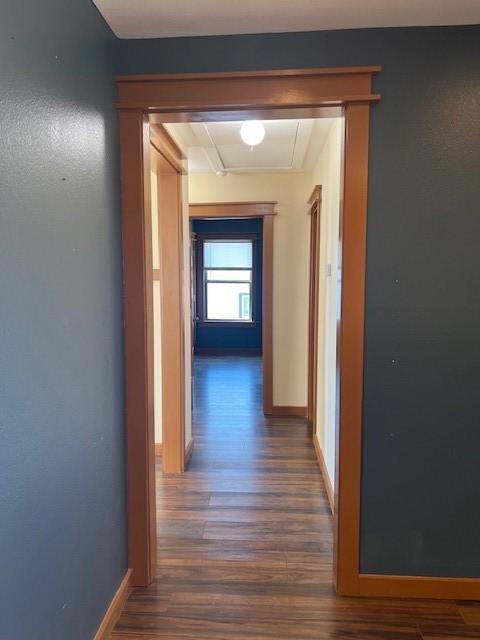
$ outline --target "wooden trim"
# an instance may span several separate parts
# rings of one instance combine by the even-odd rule
[[[263,217],[263,252],[262,265],[263,269],[262,278],[262,342],[263,364],[263,410],[265,415],[271,415],[273,411],[273,292],[274,280],[273,267],[274,239],[274,219],[271,215]]]
[[[187,467],[190,461],[194,448],[194,441],[193,437],[192,437],[186,448],[185,453],[185,468]]]
[[[480,600],[480,578],[454,578],[442,577],[381,575],[360,574],[358,594],[367,597],[424,598],[435,599]]]
[[[176,172],[180,174],[186,174],[185,166],[184,163],[185,157],[181,150],[165,128],[160,124],[154,124],[150,123],[150,139],[151,143],[155,148],[171,165]]]
[[[269,215],[276,215],[275,209],[276,201],[266,202],[253,202],[229,202],[207,203],[191,203],[189,206],[189,214],[191,219],[200,218],[204,219],[213,218],[232,218],[239,217],[244,218],[257,217],[261,217]]]
[[[197,299],[196,265],[197,263],[197,240],[196,235],[193,231],[192,221],[189,220],[190,249],[189,262],[190,288],[190,361],[190,369],[191,379],[193,382],[194,376],[194,353],[197,335],[196,333],[197,329],[196,313]]]
[[[122,215],[122,236],[124,279],[124,341],[126,374],[127,491],[128,525],[128,546],[129,566],[133,569],[132,586],[148,585],[154,577],[156,537],[153,390],[153,312],[152,251],[150,197],[149,128],[147,118],[139,111],[120,112],[120,148]]]
[[[155,281],[160,281],[161,279],[161,269],[153,269],[152,275],[152,279]]]
[[[348,105],[345,111],[344,189],[340,225],[340,253],[342,260],[341,316],[338,341],[338,365],[340,378],[339,405],[337,412],[338,428],[338,478],[336,482],[335,523],[337,556],[336,565],[336,585],[339,593],[352,595],[359,594],[360,517],[361,457],[363,398],[364,324],[366,253],[367,207],[369,124],[369,105]]]
[[[276,417],[294,417],[307,418],[307,406],[272,406],[272,415]]]
[[[163,447],[162,443],[155,443],[155,456],[158,457],[162,457],[162,453]]]
[[[238,71],[228,72],[213,72],[195,73],[197,72],[170,74],[117,75],[116,82],[127,82],[137,83],[138,81],[155,82],[166,80],[190,80],[197,81],[201,79],[205,80],[210,79],[215,80],[241,78],[251,78],[312,76],[354,74],[375,74],[382,71],[382,66],[376,65],[368,66],[330,67],[263,70]]]
[[[313,432],[313,443],[317,459],[322,475],[330,507],[332,514],[334,514],[334,506],[335,502],[334,497],[334,491],[328,472],[324,455],[319,443],[317,435]]]
[[[117,77],[118,97],[117,106],[122,109],[140,109],[153,112],[181,112],[279,108],[341,106],[354,103],[370,103],[380,98],[370,90],[372,74],[379,72],[381,67],[346,67],[342,68],[285,70],[248,72],[129,76]]]
[[[169,373],[162,376],[162,470],[166,473],[180,473],[184,472],[185,438],[185,382],[184,359],[184,315],[183,292],[183,217],[181,183],[181,175],[170,162],[167,166],[162,160],[164,151],[162,138],[158,137],[158,145],[155,147],[158,153],[157,191],[158,195],[158,234],[160,261],[160,282],[162,325],[162,371]],[[172,147],[167,145],[166,154],[172,153]],[[181,157],[176,157],[177,164],[181,162]]]
[[[318,311],[319,301],[319,285],[321,217],[321,204],[322,186],[316,185],[308,201],[310,218],[310,255],[309,278],[309,299],[308,322],[308,384],[307,417],[312,426],[313,433],[317,433],[317,397],[318,391],[317,387],[318,373],[318,347],[319,325]]]
[[[148,364],[149,319],[145,317],[151,295],[151,248],[145,248],[144,191],[147,177],[143,175],[145,113],[156,113],[155,122],[160,123],[174,116],[183,120],[231,119],[242,114],[248,118],[259,113],[288,117],[326,115],[326,109],[338,116],[338,107],[344,107],[346,132],[345,149],[344,201],[342,218],[343,286],[341,303],[342,314],[339,332],[339,372],[341,379],[338,418],[338,457],[336,491],[336,585],[341,593],[355,595],[360,593],[359,571],[361,430],[362,408],[366,211],[367,198],[369,105],[380,97],[372,92],[372,75],[380,71],[379,67],[348,68],[335,69],[309,69],[219,74],[186,74],[162,76],[119,77],[117,85],[120,114],[122,169],[122,191],[125,297],[125,344],[126,366],[129,499],[129,556],[133,558],[134,580],[147,581],[152,578],[148,568],[152,555],[145,552],[154,544],[148,513],[154,488],[150,486],[154,465],[153,426],[153,403],[149,393]],[[273,260],[273,215],[264,215],[264,262],[270,267],[270,277],[264,277],[264,355],[267,374],[264,389],[264,409],[267,414],[273,411],[273,353],[271,327],[272,320]],[[182,386],[177,364],[166,361],[173,382],[172,393],[178,393]],[[170,257],[175,265],[175,275],[183,268],[179,247],[172,233],[174,250]],[[178,318],[177,330],[183,331],[183,314],[179,295],[172,296]],[[174,278],[163,281],[164,289],[171,281],[178,290],[178,281]],[[175,339],[178,352],[184,347]]]
[[[316,205],[317,207],[321,202],[321,197],[322,189],[321,185],[316,185],[313,189],[313,190],[308,200],[308,204],[312,207]],[[309,212],[310,214],[311,210],[311,208]]]
[[[123,610],[129,595],[131,578],[132,574],[132,569],[128,569],[117,590],[102,620],[94,637],[94,640],[108,640]]]

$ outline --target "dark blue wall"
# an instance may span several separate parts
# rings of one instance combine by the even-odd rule
[[[373,108],[371,122],[364,412],[363,439],[361,570],[374,573],[480,576],[480,364],[480,250],[480,27],[361,30],[181,39],[118,41],[119,70],[123,73],[187,72],[274,68],[381,64],[385,69],[375,82],[375,90],[382,94],[382,102]]]
[[[126,569],[126,543],[121,278],[117,126],[113,77],[114,38],[89,0],[3,0],[0,23],[0,567],[0,639],[5,640],[90,640]]]
[[[255,324],[241,327],[214,326],[196,325],[195,352],[212,349],[239,350],[261,350],[262,346],[262,253],[263,223],[262,219],[232,219],[230,220],[194,220],[192,224],[192,230],[197,233],[211,232],[216,233],[253,233],[258,234],[255,257],[256,261],[256,280],[254,281],[256,302],[254,314]]]

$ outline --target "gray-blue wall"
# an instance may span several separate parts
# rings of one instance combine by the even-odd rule
[[[480,27],[389,29],[157,40],[117,41],[120,73],[157,73],[379,64],[385,69],[375,82],[375,90],[382,94],[382,102],[373,108],[371,120],[365,372],[363,442],[361,569],[374,573],[480,576],[480,159]]]
[[[126,569],[126,539],[120,229],[117,129],[113,75],[114,37],[88,0],[3,0],[0,21],[0,636],[4,640],[90,640]]]
[[[0,556],[0,637],[18,640],[89,640],[126,569],[126,548],[120,236],[117,133],[113,80],[114,70],[131,73],[382,64],[385,72],[374,83],[383,100],[372,112],[369,203],[361,567],[367,572],[480,576],[480,393],[480,295],[480,28],[398,29],[116,42],[91,3],[84,0],[3,0],[0,27]]]

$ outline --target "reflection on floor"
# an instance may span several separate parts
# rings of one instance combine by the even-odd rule
[[[297,419],[265,419],[262,413],[261,360],[251,357],[216,357],[196,358],[194,391],[195,401],[194,430],[195,448],[187,473],[181,477],[163,476],[159,467],[157,473],[158,538],[158,569],[155,582],[148,589],[137,589],[131,596],[112,636],[116,640],[182,639],[263,640],[283,639],[442,640],[480,637],[480,614],[477,608],[441,602],[341,598],[335,595],[332,585],[332,523],[326,495],[305,421]]]

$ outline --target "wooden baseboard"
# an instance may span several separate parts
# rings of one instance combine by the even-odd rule
[[[475,600],[480,600],[480,578],[450,578],[444,577],[410,576],[360,574],[354,578],[356,585],[354,589],[338,590],[340,595],[351,596],[432,599]],[[324,481],[331,510],[334,512],[334,491],[328,474],[324,456],[317,438],[314,433],[313,442],[317,458]]]
[[[313,434],[313,443],[316,455],[322,475],[324,482],[328,499],[332,513],[334,513],[334,492],[332,484],[328,473],[324,456],[317,438],[316,434]]]
[[[157,457],[161,457],[162,455],[162,443],[155,443],[155,456]]]
[[[379,575],[362,574],[358,575],[358,592],[350,595],[358,595],[368,597],[393,597],[464,600],[480,600],[480,578],[459,578],[411,576]]]
[[[117,590],[106,612],[94,637],[94,640],[108,640],[113,629],[122,612],[129,595],[132,569],[128,569]]]
[[[185,468],[187,467],[190,461],[193,452],[194,446],[194,441],[193,436],[186,448],[185,455]]]
[[[276,417],[296,417],[307,418],[307,407],[301,406],[272,406],[272,415]]]

